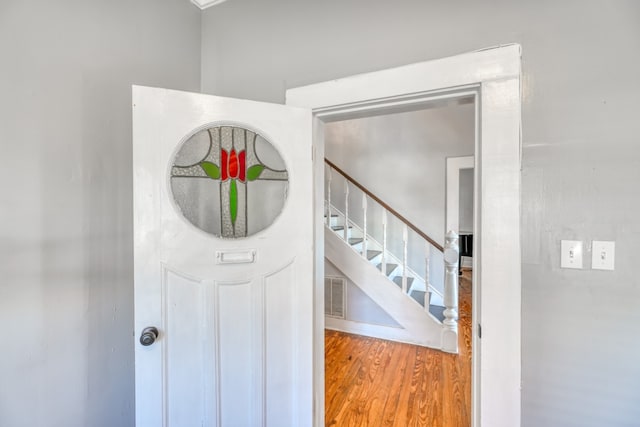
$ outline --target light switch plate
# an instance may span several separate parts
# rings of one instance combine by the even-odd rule
[[[615,252],[615,241],[592,241],[592,269],[603,270],[614,270]]]
[[[575,241],[561,240],[561,268],[579,269],[583,268],[583,241]]]

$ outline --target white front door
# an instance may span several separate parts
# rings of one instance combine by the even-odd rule
[[[305,109],[154,88],[133,87],[135,311],[136,421],[138,427],[252,426],[297,427],[313,425],[313,185],[311,112]]]

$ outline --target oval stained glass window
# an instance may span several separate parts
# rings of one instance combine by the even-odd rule
[[[266,228],[274,222],[282,210],[286,201],[288,185],[288,175],[284,161],[274,146],[262,136],[250,130],[235,126],[217,126],[198,131],[182,144],[172,160],[170,179],[171,194],[182,215],[194,226],[214,236],[225,238],[243,238],[254,234]]]

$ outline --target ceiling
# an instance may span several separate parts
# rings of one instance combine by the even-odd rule
[[[203,10],[207,8],[211,7],[224,2],[225,0],[191,0],[191,2]]]

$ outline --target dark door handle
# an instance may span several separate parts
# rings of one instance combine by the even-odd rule
[[[158,337],[158,329],[155,327],[148,327],[143,330],[139,340],[142,345],[145,346],[149,346],[153,344],[156,340]]]

